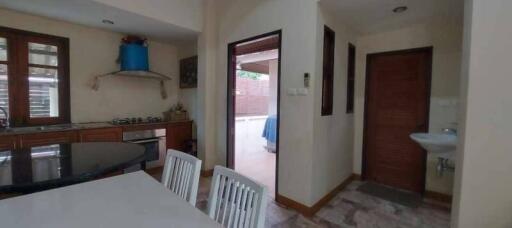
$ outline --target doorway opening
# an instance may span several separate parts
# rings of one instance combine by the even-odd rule
[[[281,31],[276,31],[229,44],[228,49],[228,130],[227,155],[228,167],[266,186],[270,197],[274,198],[277,191],[277,176],[279,141],[279,107],[280,73]]]

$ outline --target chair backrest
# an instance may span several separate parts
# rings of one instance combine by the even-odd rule
[[[202,161],[188,154],[176,150],[168,149],[164,169],[161,182],[173,192],[186,200],[195,207],[197,196],[200,174],[200,170]]]
[[[208,216],[221,224],[225,227],[232,228],[245,227],[252,228],[260,228],[264,227],[265,219],[265,214],[267,202],[267,192],[266,187],[246,177],[241,175],[230,169],[219,166],[215,166],[214,173],[208,203]]]

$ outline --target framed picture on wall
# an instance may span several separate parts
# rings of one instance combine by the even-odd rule
[[[197,65],[198,57],[196,56],[192,56],[194,57],[187,58],[180,60],[180,88],[197,88]]]

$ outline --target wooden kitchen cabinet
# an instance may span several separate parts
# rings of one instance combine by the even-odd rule
[[[181,151],[185,151],[185,142],[188,140],[192,139],[192,121],[186,121],[188,122],[171,123],[167,126],[166,135],[167,148],[169,149],[173,149]]]
[[[16,149],[17,143],[17,137],[15,136],[0,136],[0,151],[3,150],[11,150]]]
[[[80,130],[78,134],[79,140],[81,142],[121,142],[122,140],[122,128],[118,127],[117,127],[112,128],[90,129]]]
[[[70,143],[77,142],[77,131],[63,131],[61,132],[49,132],[29,134],[19,135],[20,145],[21,148],[27,148],[36,146],[40,146],[56,144]]]

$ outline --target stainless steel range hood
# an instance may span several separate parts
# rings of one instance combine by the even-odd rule
[[[167,92],[165,88],[165,81],[173,80],[172,79],[172,78],[168,76],[156,72],[150,71],[115,71],[113,72],[101,75],[95,77],[92,87],[93,90],[98,91],[100,86],[100,80],[101,78],[110,77],[120,77],[135,78],[155,80],[160,82],[160,91],[162,99],[166,99],[167,97]]]
[[[167,99],[167,93],[165,89],[165,81],[171,80],[171,77],[155,72],[149,70],[149,60],[148,49],[146,39],[135,36],[127,36],[123,38],[120,48],[120,54],[118,60],[121,70],[112,72],[105,74],[96,76],[93,84],[92,89],[96,91],[99,90],[100,79],[106,77],[110,77],[114,78],[125,77],[144,79],[156,80],[160,82],[161,95],[163,99]]]

